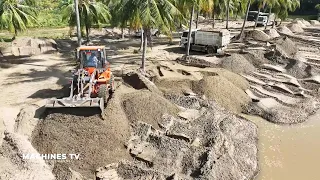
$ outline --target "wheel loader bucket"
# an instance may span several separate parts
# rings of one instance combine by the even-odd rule
[[[51,98],[53,99],[48,99],[46,104],[45,107],[49,109],[68,108],[100,108],[101,112],[105,111],[104,110],[104,102],[103,98],[82,98],[78,99],[66,98],[61,99]]]

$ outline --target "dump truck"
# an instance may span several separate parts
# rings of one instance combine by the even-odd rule
[[[98,108],[102,111],[104,110],[104,106],[109,98],[109,95],[113,93],[115,87],[114,84],[114,77],[110,69],[110,65],[107,59],[105,46],[81,46],[76,49],[76,58],[78,62],[78,65],[76,69],[72,70],[72,75],[69,86],[70,90],[69,96],[60,99],[54,98],[48,99],[45,107],[49,109],[64,108],[76,108],[80,107],[91,108]]]
[[[227,30],[207,30],[205,29],[197,30],[198,29],[190,31],[192,32],[190,42],[190,50],[207,52],[209,54],[216,53],[220,50],[227,46],[230,42],[231,36],[229,31]],[[182,48],[187,48],[188,38],[189,31],[184,31],[181,37],[180,46]]]

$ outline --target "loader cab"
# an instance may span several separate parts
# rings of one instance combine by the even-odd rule
[[[84,46],[77,48],[77,56],[76,54],[77,59],[80,64],[80,68],[96,68],[100,69],[102,68],[106,68],[107,64],[108,64],[107,59],[105,48],[104,46]]]

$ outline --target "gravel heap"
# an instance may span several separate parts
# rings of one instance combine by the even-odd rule
[[[301,28],[300,24],[296,23],[292,23],[288,25],[288,27],[292,32],[297,33],[303,33],[304,31],[302,27]]]
[[[215,67],[218,65],[213,62],[207,61],[208,60],[198,58],[194,56],[185,56],[181,57],[180,59],[180,57],[176,59],[177,62],[184,65],[189,66],[204,68],[207,67]]]
[[[188,92],[192,91],[192,81],[188,79],[173,79],[169,78],[171,79],[166,79],[156,80],[155,83],[160,90],[166,94],[180,94],[180,95],[185,93]]]
[[[98,115],[89,117],[78,116],[62,114],[50,114],[46,119],[41,121],[34,133],[34,137],[32,143],[39,153],[44,154],[50,154],[59,152],[68,154],[71,153],[80,153],[80,160],[66,162],[66,166],[71,168],[80,173],[87,178],[93,178],[95,169],[106,164],[116,162],[120,159],[130,159],[124,146],[129,126],[123,126],[124,120],[119,118],[116,122],[104,121]],[[60,176],[68,173],[69,169],[65,168],[60,170],[56,176]],[[56,166],[60,166],[59,162],[54,165]],[[109,116],[113,116],[110,113]]]
[[[276,38],[280,37],[280,36],[276,29],[269,29],[269,31],[268,29],[266,33],[270,36],[270,38],[274,39],[272,38]]]
[[[38,152],[33,148],[31,144],[26,137],[26,136],[15,133],[9,132],[5,132],[5,136],[2,143],[0,147],[0,179],[26,179],[41,180],[45,179],[50,180],[54,180],[55,178],[51,171],[51,168],[46,164],[44,160],[38,159],[23,159],[23,155],[32,154],[38,154]]]
[[[221,63],[222,67],[226,69],[235,73],[241,74],[242,73],[249,73],[255,70],[255,68],[245,57],[240,54],[231,54],[231,56],[229,56],[223,59]]]
[[[263,31],[261,30],[252,30],[248,32],[247,33],[246,38],[251,38],[255,40],[262,41],[267,41],[271,39],[271,37]]]
[[[41,39],[26,37],[20,37],[22,38],[17,38],[10,44],[12,45],[4,50],[3,51],[4,55],[8,56],[12,55],[17,56],[28,56],[40,54],[45,53],[52,51],[56,51],[57,49],[57,43],[52,39]]]
[[[216,68],[212,70],[211,69],[210,73],[203,71],[200,72],[206,76],[218,75],[222,77],[227,79],[229,81],[233,83],[234,85],[243,90],[245,90],[249,88],[249,83],[241,76],[237,74],[222,68]],[[215,74],[211,74],[214,73],[216,73]]]
[[[307,26],[303,23],[302,19],[296,19],[292,22],[295,23],[301,27],[302,28],[306,28]],[[307,21],[306,20],[306,22],[307,22]]]
[[[246,110],[248,114],[261,116],[263,118],[271,122],[279,124],[295,124],[304,122],[313,114],[320,108],[319,105],[315,105],[316,101],[313,99],[308,98],[301,102],[295,105],[290,107],[282,105],[276,106],[277,107],[266,108],[262,108],[257,105],[257,103],[254,103],[250,104]]]
[[[142,121],[150,124],[154,127],[158,127],[159,120],[161,119],[162,115],[167,114],[175,114],[179,111],[178,107],[173,104],[163,97],[157,94],[149,92],[150,91],[140,91],[133,93],[127,94],[124,98],[123,104],[123,108],[128,119],[130,123],[133,123],[138,121]]]
[[[295,35],[293,33],[288,27],[284,26],[280,26],[278,29],[278,31],[284,34],[289,35]]]
[[[316,20],[310,20],[311,25],[318,26],[320,25],[320,22]]]
[[[122,179],[131,179],[133,180],[144,179],[241,179],[246,180],[253,179],[258,172],[257,155],[257,127],[251,122],[228,113],[219,108],[215,103],[207,102],[204,107],[206,110],[202,112],[200,117],[194,120],[182,120],[168,115],[164,116],[161,126],[161,130],[155,130],[151,125],[139,122],[133,127],[133,133],[128,143],[128,148],[130,153],[136,160],[131,162],[127,161],[121,161],[115,164],[111,164],[97,170],[97,180],[112,178],[117,180]]]
[[[302,23],[307,27],[311,26],[311,23],[310,22],[303,19],[302,18]]]
[[[280,54],[286,58],[293,58],[296,54],[298,51],[298,50],[295,44],[292,40],[287,37],[283,37],[285,38],[278,39],[276,42],[276,50],[279,51]]]
[[[80,112],[75,115],[72,115],[67,112],[63,114],[61,113],[56,113],[50,114],[43,120],[39,121],[33,133],[32,143],[39,153],[43,154],[58,153],[80,153],[80,161],[68,161],[63,165],[60,163],[55,163],[53,167],[61,170],[57,170],[55,175],[63,177],[63,174],[67,174],[70,172],[69,167],[73,170],[78,172],[88,179],[94,177],[94,173],[97,168],[106,164],[116,162],[120,159],[130,159],[130,156],[126,153],[125,144],[130,135],[130,125],[122,106],[122,95],[117,91],[108,103],[107,106],[102,115],[102,119],[100,115],[86,116],[79,116]],[[72,111],[75,112],[78,110],[73,108]],[[85,110],[81,109],[78,111],[89,111]],[[64,167],[64,166],[69,168],[61,168],[60,166]]]
[[[234,112],[241,112],[243,107],[244,106],[249,103],[250,99],[245,92],[234,84],[223,77],[218,75],[219,76],[209,76],[205,77],[194,85],[194,92],[200,93],[198,94],[201,95],[205,95],[208,99],[213,100],[214,100],[220,105],[225,108]]]

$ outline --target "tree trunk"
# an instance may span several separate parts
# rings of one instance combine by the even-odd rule
[[[272,25],[272,28],[276,27],[275,26],[276,21],[277,17],[277,15],[275,15]]]
[[[199,11],[197,11],[196,24],[196,30],[198,28],[199,18]]]
[[[271,9],[272,9],[270,6],[269,10],[267,22],[265,28],[266,31],[268,25],[271,13]]]
[[[143,49],[142,60],[141,69],[144,74],[145,70],[145,63],[146,59],[147,45],[147,41],[148,37],[147,39],[149,33],[146,32],[149,32],[145,29],[144,33],[143,34]]]
[[[212,28],[216,27],[215,26],[215,14],[213,13],[212,17],[213,15],[213,21]]]
[[[186,55],[189,56],[190,54],[189,55],[190,51],[191,36],[192,32],[192,24],[194,12],[194,6],[193,4],[192,8],[190,20],[189,25],[189,26],[188,41],[186,51]]]
[[[278,26],[280,26],[282,23],[282,19],[280,19],[280,22]]]
[[[89,39],[89,27],[86,25],[85,29],[86,27],[86,32],[87,44],[90,40]]]
[[[259,5],[258,13],[255,21],[254,29],[256,29],[257,24],[259,16],[261,9]]]
[[[150,48],[152,49],[153,45],[152,37],[151,32],[150,28],[149,30],[148,28],[146,32],[148,43]]]
[[[124,28],[122,26],[121,30],[122,38],[123,40],[125,38],[124,33]]]
[[[239,38],[240,40],[242,37],[244,32],[245,26],[247,20],[250,7],[251,1],[252,0],[248,0],[247,6],[246,13],[243,24]]]
[[[143,47],[144,37],[144,31],[145,30],[141,29],[141,40],[140,47],[139,51],[142,51]]]
[[[229,12],[230,4],[230,0],[227,0],[227,10],[226,23],[226,29],[228,29],[229,17]]]
[[[81,28],[80,21],[79,9],[78,4],[79,6],[78,0],[74,0],[74,6],[76,14],[77,28],[78,45],[80,48],[81,44],[81,33],[80,26]]]

